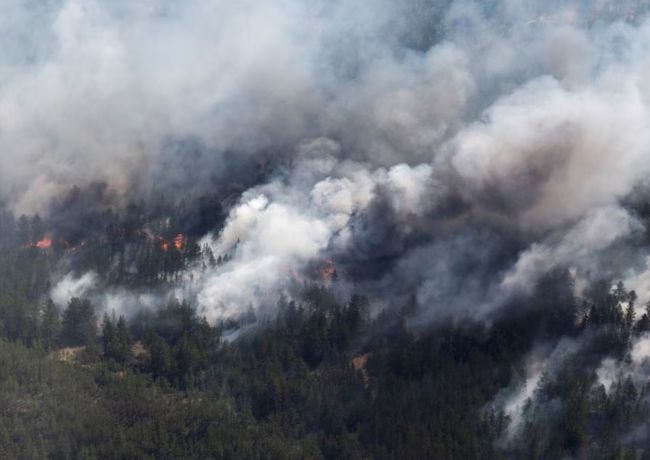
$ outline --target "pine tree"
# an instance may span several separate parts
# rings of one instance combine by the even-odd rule
[[[41,341],[45,349],[48,350],[55,348],[58,343],[61,331],[61,322],[58,309],[52,301],[48,300],[42,313],[41,326]]]
[[[118,361],[122,362],[126,362],[130,359],[132,355],[131,351],[132,341],[130,333],[126,322],[123,316],[120,316],[118,320],[115,332],[115,337],[117,353],[117,357]]]
[[[103,318],[102,333],[102,339],[104,354],[107,358],[114,358],[115,329],[112,321],[106,313]]]
[[[636,332],[640,334],[650,331],[650,302],[648,302],[645,308],[646,312],[645,312],[637,323],[635,327]]]
[[[131,350],[132,340],[128,328],[127,323],[122,315],[116,322],[105,315],[104,319],[102,340],[104,349],[104,354],[106,358],[122,363],[128,362],[132,355]]]
[[[70,346],[81,345],[87,343],[90,337],[96,337],[96,328],[94,310],[92,304],[86,299],[72,298],[63,314],[63,320],[62,337],[65,343]]]
[[[149,352],[149,366],[152,372],[155,377],[168,377],[172,374],[173,368],[172,353],[171,349],[164,339],[154,332],[148,331],[145,341],[146,346]]]

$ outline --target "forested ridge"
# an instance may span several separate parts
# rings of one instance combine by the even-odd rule
[[[336,284],[305,280],[298,299],[280,298],[272,315],[258,317],[253,310],[237,319],[208,324],[189,303],[171,300],[159,310],[142,309],[126,318],[110,311],[100,315],[89,299],[73,297],[61,309],[48,298],[50,269],[65,255],[54,247],[40,248],[30,243],[40,238],[38,217],[16,221],[6,212],[2,220],[0,323],[0,385],[1,389],[0,448],[2,458],[486,458],[649,458],[648,436],[631,434],[644,429],[648,414],[646,381],[635,381],[623,372],[607,389],[595,373],[603,359],[629,363],[632,344],[650,333],[649,315],[634,316],[635,294],[620,284],[612,288],[605,282],[580,302],[573,294],[572,278],[562,270],[549,274],[534,293],[493,322],[440,323],[415,330],[409,323],[409,304],[374,315],[367,299],[357,294],[342,303],[332,294]],[[521,414],[523,421],[515,433],[509,431],[512,421],[499,400],[525,376],[527,355],[540,343],[558,344],[566,340],[578,345],[539,380]],[[91,260],[101,261],[90,241],[83,247]],[[188,246],[172,249],[180,261],[188,257]],[[162,264],[153,278],[165,283]]]

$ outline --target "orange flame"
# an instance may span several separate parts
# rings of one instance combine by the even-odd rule
[[[179,251],[180,251],[184,248],[186,243],[186,239],[184,235],[180,234],[177,234],[173,240],[175,248]]]
[[[40,249],[47,249],[51,248],[52,244],[52,239],[47,236],[44,237],[44,238],[38,241],[34,246]]]
[[[168,242],[163,240],[162,244],[161,245],[161,249],[162,247],[163,251],[168,251],[170,246]]]

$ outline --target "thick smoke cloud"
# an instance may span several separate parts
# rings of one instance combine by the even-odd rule
[[[362,9],[349,2],[322,2],[309,6],[299,1],[237,3],[194,1],[179,4],[162,0],[134,3],[91,0],[60,0],[38,6],[23,1],[8,11],[3,38],[7,55],[1,65],[0,116],[2,123],[2,189],[18,212],[44,211],[48,198],[72,184],[82,185],[95,180],[104,180],[121,193],[146,193],[166,145],[177,140],[197,138],[213,158],[205,163],[218,169],[223,152],[236,151],[244,155],[289,148],[302,140],[327,132],[346,139],[362,155],[382,155],[388,163],[403,154],[403,141],[410,138],[427,157],[432,143],[441,139],[448,118],[462,108],[466,86],[472,84],[467,74],[457,68],[455,52],[435,49],[425,57],[397,58],[399,32],[387,33],[395,25],[404,31],[408,24],[394,24],[396,9],[381,1]],[[462,74],[450,81],[448,72]],[[450,102],[440,104],[442,95]]]
[[[610,258],[609,250],[637,239],[643,224],[621,202],[647,178],[650,124],[647,50],[650,30],[643,6],[615,2],[439,1],[305,2],[300,0],[248,2],[51,0],[39,5],[21,1],[10,7],[0,29],[3,51],[0,63],[0,193],[15,212],[48,212],[50,200],[74,185],[105,181],[117,207],[133,199],[147,200],[161,190],[186,196],[217,189],[227,181],[245,184],[223,227],[205,236],[204,243],[230,260],[214,269],[194,270],[184,291],[195,297],[201,311],[212,320],[234,315],[248,307],[268,305],[312,264],[329,260],[341,271],[340,291],[361,290],[374,296],[377,304],[415,303],[417,322],[443,317],[491,314],[513,295],[529,292],[547,271],[570,268],[575,280],[599,279],[600,260],[609,260],[608,273],[642,281],[643,253],[626,262]],[[270,164],[268,174],[255,180],[259,164]]]

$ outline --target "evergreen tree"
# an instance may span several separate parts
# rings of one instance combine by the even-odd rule
[[[171,348],[163,338],[151,330],[147,332],[147,336],[145,339],[145,344],[149,353],[149,366],[150,370],[155,377],[170,377],[173,372],[173,357]]]
[[[52,301],[48,299],[42,312],[41,327],[41,340],[43,347],[47,350],[54,349],[58,344],[61,331],[61,321],[58,309]]]
[[[118,352],[117,360],[121,362],[126,362],[130,359],[132,355],[131,351],[132,341],[130,333],[126,322],[123,316],[120,316],[118,320],[116,329],[115,334],[116,348]]]
[[[132,341],[128,327],[122,315],[116,322],[105,314],[102,331],[103,330],[102,339],[105,357],[121,363],[126,363],[132,356],[131,349]]]
[[[62,330],[62,338],[65,344],[69,346],[76,346],[86,344],[92,342],[96,336],[96,321],[93,307],[89,300],[74,297],[69,302],[67,308],[63,311]]]

